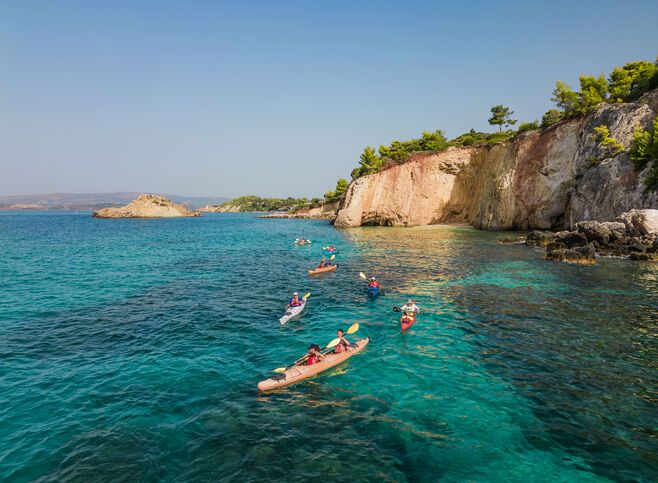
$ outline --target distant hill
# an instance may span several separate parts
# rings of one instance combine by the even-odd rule
[[[135,192],[115,192],[113,193],[56,193],[48,194],[0,196],[0,209],[28,209],[59,210],[95,210],[106,207],[125,205],[138,197],[141,193]],[[173,201],[184,205],[192,209],[196,209],[208,205],[220,204],[230,199],[223,197],[188,197],[176,195],[162,194]]]

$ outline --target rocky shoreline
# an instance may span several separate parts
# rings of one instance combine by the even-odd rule
[[[536,230],[529,233],[523,242],[529,246],[542,247],[546,249],[545,259],[581,264],[595,264],[597,256],[608,256],[629,258],[633,260],[650,261],[658,261],[658,210],[651,209],[639,210],[634,210],[624,213],[614,221],[605,222],[593,221],[582,221],[575,224],[574,229],[554,232]]]

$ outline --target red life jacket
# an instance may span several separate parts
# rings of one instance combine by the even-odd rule
[[[307,358],[307,365],[311,365],[317,363],[319,360],[317,356],[313,355],[312,355]]]

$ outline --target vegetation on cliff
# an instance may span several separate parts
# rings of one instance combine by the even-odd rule
[[[473,129],[449,141],[441,130],[430,132],[424,132],[420,138],[403,141],[394,140],[390,145],[382,145],[377,149],[370,146],[365,147],[360,157],[359,166],[351,171],[351,178],[355,180],[363,176],[375,173],[388,166],[405,162],[415,153],[424,152],[439,152],[451,147],[480,146],[508,140],[522,133],[541,128],[545,128],[564,120],[587,114],[603,102],[616,103],[636,100],[644,93],[658,87],[658,59],[656,62],[642,61],[630,62],[621,67],[615,67],[606,80],[603,74],[597,76],[581,75],[579,79],[580,91],[575,91],[565,82],[557,81],[551,100],[557,104],[557,109],[550,109],[542,117],[542,121],[520,122],[518,130],[502,129],[513,125],[518,121],[512,118],[513,112],[508,106],[498,105],[491,107],[490,125],[499,127],[499,131],[494,133],[477,132]],[[618,154],[626,149],[603,131],[606,127],[601,125],[597,135],[604,153]],[[645,145],[657,142],[658,134],[638,134],[636,156],[642,156],[645,164],[651,156]],[[339,198],[343,191],[337,187],[336,191],[326,193],[325,198],[329,201]],[[658,168],[654,168],[653,183],[658,186]]]
[[[295,198],[289,197],[284,199],[280,198],[263,198],[256,196],[250,195],[236,198],[223,203],[221,206],[226,206],[237,207],[239,211],[246,212],[288,211],[294,211],[307,208],[312,208],[318,206],[322,201],[318,198],[308,199],[304,197],[300,198]]]
[[[641,126],[637,126],[634,133],[633,142],[630,152],[630,157],[634,162],[637,169],[643,169],[649,161],[653,161],[653,166],[650,174],[647,180],[647,188],[652,189],[658,189],[658,117],[653,122],[650,130],[644,130]]]

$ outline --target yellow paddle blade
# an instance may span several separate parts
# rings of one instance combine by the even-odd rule
[[[309,293],[305,294],[302,298],[303,300],[307,300],[311,295],[310,291]]]
[[[330,343],[326,345],[325,349],[330,349],[334,347],[339,344],[340,340],[339,338],[335,338],[335,339],[330,342]]]
[[[336,256],[335,254],[333,255],[331,255],[330,260],[334,260]]]
[[[279,367],[281,368],[277,368],[272,371],[276,373],[281,373],[285,372],[286,368],[284,367]]]
[[[367,278],[363,272],[360,272],[359,275],[359,277],[365,280],[367,279]]]
[[[354,323],[347,331],[346,334],[352,334],[358,331],[359,329],[359,325],[358,323]]]

